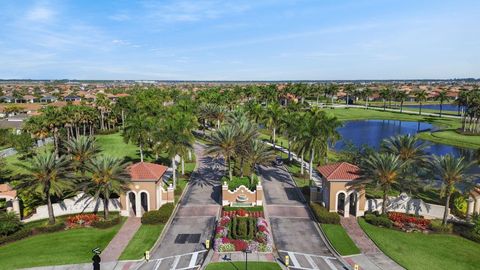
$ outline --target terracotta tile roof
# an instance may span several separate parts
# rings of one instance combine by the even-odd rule
[[[168,167],[162,165],[145,162],[141,162],[132,165],[129,167],[129,171],[131,178],[132,181],[136,181],[149,180],[156,181],[162,177],[168,168]]]
[[[10,185],[8,183],[6,184],[0,184],[0,195],[3,196],[7,196],[15,198],[17,194],[16,190],[12,189]]]
[[[349,181],[359,179],[359,168],[352,164],[345,162],[335,163],[317,167],[317,169],[320,173],[327,181],[336,180],[345,180]]]

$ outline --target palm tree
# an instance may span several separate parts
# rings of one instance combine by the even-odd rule
[[[91,161],[100,151],[100,149],[96,143],[95,137],[78,136],[78,137],[72,139],[65,142],[65,147],[70,154],[72,165],[75,171],[81,170],[82,177],[84,176],[86,168],[87,163]]]
[[[369,88],[368,87],[364,89],[361,93],[364,98],[365,102],[365,108],[369,109],[368,108],[368,102],[370,97],[373,93],[373,91]]]
[[[352,96],[354,92],[355,88],[355,85],[351,84],[349,84],[344,87],[344,92],[345,92],[347,96],[346,97],[346,102],[347,106],[349,104],[350,96]]]
[[[235,157],[237,147],[238,131],[235,127],[228,125],[221,128],[212,133],[209,139],[207,151],[205,151],[209,154],[213,154],[218,156],[222,155],[225,160],[225,165],[228,170],[229,176],[229,180],[231,181],[233,177],[232,173],[231,158]]]
[[[277,129],[279,126],[283,116],[284,112],[282,108],[276,103],[272,104],[270,104],[265,112],[264,117],[264,121],[266,125],[269,129],[271,129],[273,137],[273,146],[275,150],[276,138],[276,133]]]
[[[135,143],[139,147],[141,163],[144,161],[144,147],[151,141],[152,133],[152,128],[154,125],[149,117],[143,115],[135,114],[128,118],[126,122],[126,126],[124,130],[123,136],[125,141]]]
[[[387,195],[392,186],[398,182],[401,178],[401,174],[404,164],[400,159],[400,157],[393,154],[385,153],[374,153],[363,160],[361,167],[362,180],[361,183],[370,182],[374,183],[382,189],[383,193],[382,209],[382,213],[385,214],[386,210]]]
[[[400,101],[400,112],[404,111],[403,110],[403,107],[404,101],[408,98],[408,94],[406,92],[402,91],[397,91],[399,92],[396,92],[395,96],[398,101]]]
[[[465,181],[465,175],[468,168],[473,164],[470,162],[466,162],[463,157],[457,158],[449,154],[442,156],[433,156],[432,165],[432,172],[437,178],[443,182],[442,192],[446,197],[444,215],[442,223],[445,226],[448,218],[450,199],[453,192],[454,192],[455,186]]]
[[[109,220],[109,202],[111,195],[116,194],[118,195],[129,190],[130,180],[128,173],[126,169],[128,165],[118,158],[107,156],[99,156],[89,162],[87,166],[87,170],[91,176],[91,179],[80,183],[80,189],[84,191],[84,195],[79,200],[85,199],[93,195],[94,201],[103,201],[104,211],[104,219]]]
[[[250,179],[252,184],[254,180],[255,169],[257,165],[267,165],[274,160],[276,156],[274,151],[272,151],[270,147],[262,142],[256,139],[252,139],[249,146],[247,150],[249,161],[251,165],[251,174]]]
[[[422,107],[422,103],[427,100],[427,96],[428,96],[426,91],[424,90],[419,90],[414,93],[414,94],[416,101],[419,102],[419,115],[421,115]]]
[[[24,192],[41,194],[47,202],[47,207],[49,218],[49,224],[55,224],[55,218],[52,203],[52,196],[61,196],[66,191],[73,187],[73,182],[68,180],[69,176],[68,170],[68,160],[66,160],[65,156],[61,156],[57,160],[55,152],[44,152],[34,156],[27,164],[29,165],[21,165],[28,173],[20,181],[18,188],[23,190]]]
[[[388,98],[389,100],[391,93],[391,89],[387,87],[386,87],[382,89],[381,89],[379,93],[379,94],[383,101],[383,106],[384,112],[386,109],[386,102]]]
[[[437,100],[440,102],[440,109],[439,114],[440,118],[442,116],[443,104],[444,102],[448,100],[448,96],[446,91],[444,90],[440,92],[439,92],[435,98]]]

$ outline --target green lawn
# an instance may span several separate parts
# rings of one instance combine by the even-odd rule
[[[377,227],[367,223],[363,219],[359,219],[359,224],[367,234],[379,247],[383,252],[402,266],[408,269],[478,269],[480,264],[480,244],[471,241],[454,235],[436,234],[406,233],[399,231]]]
[[[462,135],[458,133],[454,130],[446,130],[444,131],[440,131],[431,133],[429,132],[423,132],[417,135],[419,138],[439,143],[453,145],[459,147],[476,149],[480,148],[480,136],[474,136]]]
[[[330,241],[337,251],[343,256],[355,254],[359,254],[360,252],[359,248],[357,247],[341,225],[333,224],[320,224],[323,230]]]
[[[103,135],[98,135],[96,136],[98,144],[101,148],[103,154],[108,155],[119,158],[124,158],[130,161],[135,161],[140,160],[139,149],[135,144],[129,144],[125,143],[123,138],[120,133],[113,133],[115,134]]]
[[[120,256],[120,260],[131,260],[140,259],[144,256],[144,252],[151,249],[155,243],[155,242],[164,228],[164,224],[152,225],[142,224],[141,226],[134,236],[130,241],[128,245]]]
[[[43,234],[31,237],[8,244],[0,247],[0,269],[12,269],[50,265],[70,264],[91,262],[91,258],[93,255],[91,251],[93,248],[98,247],[103,250],[118,231],[122,224],[119,224],[111,228],[105,229],[85,228],[75,229],[52,233]]]
[[[206,270],[245,270],[245,262],[220,262],[216,263],[210,263],[206,268]],[[277,263],[269,262],[249,262],[248,265],[248,269],[251,270],[280,270],[281,268]]]

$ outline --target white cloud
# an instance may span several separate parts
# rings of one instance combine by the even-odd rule
[[[26,19],[30,21],[38,22],[42,23],[44,22],[48,22],[52,20],[56,14],[57,13],[53,10],[45,6],[36,6],[26,12]]]

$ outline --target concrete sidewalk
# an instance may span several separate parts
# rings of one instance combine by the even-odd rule
[[[115,236],[110,242],[103,252],[102,250],[101,256],[102,262],[109,262],[118,260],[121,254],[135,234],[141,225],[141,219],[136,217],[129,217]]]

